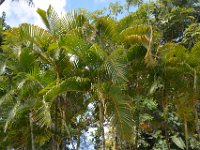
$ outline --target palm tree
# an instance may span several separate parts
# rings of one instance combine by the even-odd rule
[[[37,99],[36,107],[40,108],[34,108],[32,117],[35,122],[42,127],[46,126],[51,128],[51,108],[54,106],[51,104],[55,104],[55,115],[53,118],[55,122],[54,125],[54,148],[58,150],[58,144],[57,133],[55,133],[58,129],[58,111],[62,114],[63,119],[65,122],[65,110],[61,109],[60,112],[58,109],[58,105],[60,105],[60,101],[64,98],[67,92],[79,92],[84,93],[87,89],[89,80],[85,78],[80,77],[76,72],[75,64],[70,59],[70,53],[66,50],[64,50],[65,44],[62,40],[62,36],[65,34],[71,34],[76,32],[72,31],[82,22],[73,22],[81,18],[75,14],[70,14],[66,15],[66,18],[62,18],[63,20],[63,24],[59,23],[61,19],[57,16],[54,10],[50,7],[47,12],[45,16],[41,16],[46,19],[46,23],[48,23],[47,27],[49,31],[47,31],[36,26],[25,24],[21,25],[20,27],[9,32],[11,36],[6,40],[10,42],[10,45],[15,44],[19,47],[26,47],[36,56],[37,56],[35,61],[40,64],[40,73],[44,76],[41,80],[43,86],[40,92],[39,91],[33,96]],[[74,72],[68,72],[68,70],[74,70]],[[63,121],[62,126],[66,126]],[[44,12],[43,10],[39,10],[40,12]],[[75,19],[72,19],[74,15]]]
[[[3,77],[9,81],[12,86],[3,89],[8,91],[1,97],[1,104],[10,102],[13,107],[7,117],[5,125],[5,130],[6,132],[8,127],[9,128],[17,115],[25,115],[25,118],[29,118],[31,136],[32,144],[32,149],[35,149],[35,144],[33,130],[32,114],[33,110],[32,108],[34,105],[35,97],[34,97],[37,92],[42,88],[42,85],[38,79],[37,80],[38,72],[37,64],[35,61],[35,56],[27,49],[18,47],[18,49],[14,49],[17,51],[12,51],[9,47],[5,52],[4,48],[4,53],[0,55],[5,55],[6,53],[10,53],[10,57],[5,57],[5,65],[6,69],[2,72]],[[26,116],[28,112],[29,116]],[[23,141],[20,142],[23,143]]]
[[[177,109],[177,113],[182,120],[183,120],[184,126],[186,149],[190,149],[189,148],[188,122],[190,122],[195,119],[194,123],[196,124],[196,130],[198,134],[199,126],[197,122],[198,122],[198,112],[196,108],[199,102],[198,101],[196,97],[198,97],[197,87],[198,81],[198,69],[199,62],[197,56],[198,58],[198,48],[199,44],[197,44],[193,47],[191,52],[184,47],[180,45],[176,44],[168,43],[163,46],[159,48],[159,55],[160,59],[159,64],[161,65],[160,72],[161,72],[159,76],[162,81],[162,88],[164,97],[163,98],[163,108],[166,108],[168,104],[170,104],[172,100],[170,99],[173,99],[173,103],[175,104]],[[181,84],[176,78],[180,78],[182,80]],[[166,116],[167,118],[167,113]]]

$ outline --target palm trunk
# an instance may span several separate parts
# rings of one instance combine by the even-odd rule
[[[167,109],[168,106],[167,99],[165,99],[166,94],[165,89],[165,87],[162,91],[162,97],[161,102],[162,100],[162,107],[164,116],[164,120],[165,126],[164,124],[165,128],[164,126],[165,137],[167,149],[168,150],[172,149],[170,147],[169,135],[168,128],[168,121],[167,123],[168,117],[168,107]]]
[[[54,126],[54,133],[53,144],[53,148],[54,150],[58,150],[57,136],[58,128],[58,113],[57,115],[58,111],[58,106],[59,96],[57,96],[55,103],[55,110],[54,119],[55,117]]]
[[[167,148],[167,150],[170,150],[170,146],[169,139],[168,130],[166,126],[165,131],[165,136]]]
[[[103,104],[100,100],[98,103],[99,107],[99,118],[100,122],[99,126],[100,128],[101,140],[102,150],[105,150],[105,138],[104,127],[103,123],[104,125],[104,109]]]
[[[196,130],[198,134],[198,139],[200,142],[200,132],[199,121],[198,114],[198,110],[195,105],[194,109],[195,113],[195,120],[196,126]],[[196,94],[197,90],[197,74],[195,68],[194,70],[194,86],[193,84],[194,88],[193,86],[195,94]]]
[[[63,109],[62,114],[62,150],[65,150],[66,146],[65,137],[64,139],[65,133],[65,112]]]
[[[187,121],[184,113],[184,125],[185,135],[186,149],[187,150],[189,150],[188,139],[188,130]]]
[[[137,114],[136,127],[136,133],[135,144],[135,148],[133,149],[137,150],[138,143],[139,137],[139,132],[140,118],[140,98],[138,94],[137,99]]]
[[[118,136],[117,131],[115,128],[114,133],[114,150],[119,150]]]
[[[35,144],[33,130],[33,125],[32,112],[30,112],[29,115],[29,120],[31,133],[31,138],[32,150],[35,150]]]
[[[195,118],[196,126],[196,130],[198,134],[198,139],[200,142],[200,129],[199,124],[198,111],[196,107],[195,110]]]
[[[80,132],[79,130],[78,132],[77,143],[76,150],[79,150],[81,141],[80,135],[81,137]]]
[[[168,114],[167,105],[166,107],[164,103],[163,105],[164,116],[165,128],[164,126],[165,134],[165,138],[166,142],[167,150],[170,150],[169,135],[168,130],[168,124],[167,119],[168,121],[168,117],[167,112]]]
[[[137,115],[136,113],[137,117],[136,122],[136,136],[134,146],[134,150],[137,150],[138,148],[137,149],[139,137],[139,133],[140,119],[140,114],[141,110],[140,105],[140,89],[139,91],[140,87],[139,78],[140,78],[140,74],[138,72],[137,76],[137,80],[136,84],[137,82],[136,88],[137,86],[137,107],[136,111]]]

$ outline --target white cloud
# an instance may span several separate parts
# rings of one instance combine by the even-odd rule
[[[44,26],[39,16],[36,12],[37,8],[40,8],[46,10],[50,4],[60,15],[62,12],[65,12],[65,9],[64,9],[67,3],[67,0],[33,0],[34,2],[34,6],[28,6],[26,2],[25,1],[17,2],[11,2],[11,0],[6,0],[0,7],[0,12],[1,14],[4,10],[6,13],[6,20],[7,24],[13,26],[17,26],[21,23],[31,23],[44,27]]]

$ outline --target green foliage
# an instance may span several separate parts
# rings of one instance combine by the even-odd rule
[[[147,3],[132,0],[127,2],[129,6],[134,5],[138,6],[137,10],[120,19],[114,17],[124,12],[123,7],[118,3],[111,3],[108,9],[95,11],[91,13],[86,10],[71,11],[60,17],[51,5],[47,10],[38,9],[37,11],[44,23],[46,29],[30,24],[22,24],[18,27],[7,29],[5,23],[5,18],[0,19],[0,62],[0,133],[0,149],[13,148],[34,149],[63,149],[70,145],[75,149],[82,149],[81,141],[84,134],[92,128],[96,131],[92,136],[96,149],[153,149],[157,150],[170,149],[198,149],[200,136],[199,129],[199,95],[200,55],[198,5],[196,0],[188,1],[163,0]],[[109,10],[110,15],[104,15]]]

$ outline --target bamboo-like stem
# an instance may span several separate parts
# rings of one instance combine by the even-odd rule
[[[62,123],[61,121],[62,125],[62,129],[61,127],[62,131],[62,150],[65,150],[66,148],[66,144],[65,146],[66,143],[64,138],[65,134],[65,112],[62,108],[61,106],[62,118]]]
[[[31,138],[32,150],[35,150],[35,144],[33,130],[33,125],[32,112],[30,112],[29,115],[29,120],[31,133]]]
[[[80,135],[81,137],[81,133],[79,129],[78,128],[78,132],[77,143],[76,150],[79,150],[80,148],[81,140]]]
[[[138,94],[137,99],[137,114],[136,127],[136,132],[135,145],[135,150],[137,150],[138,143],[139,137],[139,132],[140,118],[140,97]]]
[[[198,111],[197,107],[195,106],[194,110],[195,112],[195,118],[196,130],[198,134],[198,139],[200,142],[200,129],[199,124]],[[195,69],[194,70],[194,85],[193,86],[195,94],[196,94],[197,90],[197,73]]]
[[[104,109],[103,104],[100,100],[98,103],[99,111],[99,118],[100,124],[99,125],[101,136],[102,150],[105,150],[105,139],[104,124]]]
[[[117,129],[115,127],[114,132],[114,148],[115,150],[119,150],[119,146],[118,139]]]
[[[184,125],[185,135],[186,149],[187,150],[189,150],[188,135],[188,129],[187,122],[185,114],[184,115]]]

